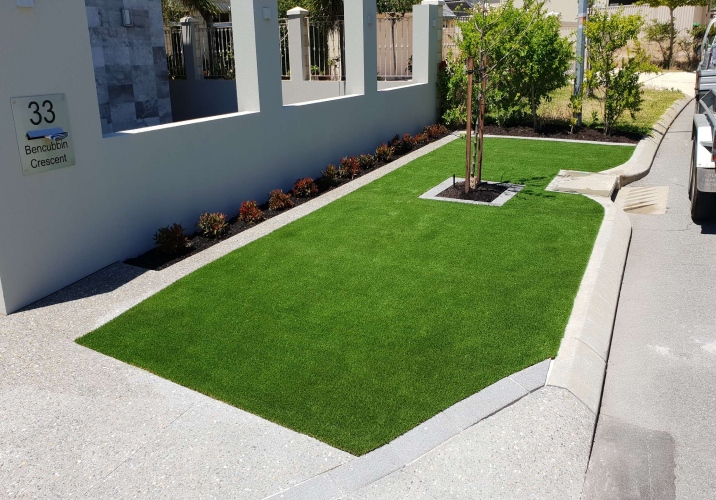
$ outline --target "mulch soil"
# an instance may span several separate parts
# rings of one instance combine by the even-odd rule
[[[599,129],[585,127],[578,129],[571,133],[569,125],[555,124],[544,124],[540,131],[535,131],[533,127],[525,126],[501,127],[494,125],[486,125],[483,133],[491,135],[508,135],[513,136],[557,139],[578,140],[620,143],[628,143],[635,144],[639,142],[643,136],[637,133],[621,131],[613,131],[611,135],[604,135],[603,131]]]
[[[489,203],[493,201],[510,187],[506,184],[490,184],[483,182],[474,189],[465,194],[465,181],[457,182],[437,195],[438,197],[485,202]]]
[[[622,143],[636,143],[643,137],[638,134],[617,131],[606,137],[599,129],[583,128],[571,134],[568,126],[547,124],[538,133],[531,127],[524,126],[506,127],[502,128],[495,125],[486,125],[485,134],[495,135],[552,138]],[[184,259],[254,226],[239,219],[238,214],[228,221],[229,225],[228,231],[219,239],[206,238],[197,231],[189,236],[189,248],[178,255],[168,256],[154,248],[136,257],[128,259],[124,263],[138,267],[153,270],[162,270]],[[438,195],[447,198],[469,199],[475,201],[491,202],[507,189],[507,186],[482,184],[476,191],[472,191],[465,198],[464,183],[459,183],[455,187],[449,188]],[[320,195],[382,166],[389,162],[376,162],[375,166],[368,170],[363,170],[352,179],[340,178],[333,184],[328,186],[317,180]],[[282,212],[268,210],[268,201],[259,206],[263,212],[264,220],[272,218]],[[310,198],[299,198],[292,196],[292,200],[296,206],[306,202]],[[402,154],[392,155],[391,161],[401,158]],[[430,142],[440,139],[435,137]]]

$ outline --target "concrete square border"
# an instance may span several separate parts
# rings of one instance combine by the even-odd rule
[[[510,184],[507,183],[508,189],[491,202],[487,202],[440,197],[437,195],[453,184],[453,178],[451,177],[419,196],[420,199],[425,199],[438,201],[454,202],[468,204],[501,207],[524,188],[524,185]],[[489,185],[507,184],[492,181],[485,181]],[[455,182],[463,182],[465,178],[455,178]]]

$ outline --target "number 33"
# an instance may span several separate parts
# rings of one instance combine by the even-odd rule
[[[42,104],[43,109],[44,108],[46,117],[45,115],[44,118],[40,112],[40,105],[35,101],[31,101],[28,106],[29,109],[33,109],[32,114],[36,116],[36,119],[30,118],[30,122],[34,125],[39,125],[43,119],[47,123],[54,123],[56,116],[53,110],[53,104],[50,100],[45,100]],[[51,115],[51,119],[47,118]]]

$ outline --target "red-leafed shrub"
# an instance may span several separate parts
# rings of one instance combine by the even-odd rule
[[[203,236],[210,238],[218,238],[224,234],[228,229],[228,224],[226,220],[226,215],[222,213],[211,213],[203,212],[200,217],[197,225]]]
[[[435,124],[424,127],[424,133],[427,133],[430,138],[433,139],[439,138],[443,136],[448,134],[448,128],[441,124]]]
[[[309,197],[318,193],[318,189],[313,179],[311,178],[304,178],[296,181],[293,188],[293,194],[297,197],[304,198]]]
[[[184,233],[184,229],[181,224],[175,223],[165,227],[159,228],[153,237],[154,241],[160,252],[170,256],[178,255],[183,250],[189,247],[189,242],[188,238]]]
[[[403,135],[402,140],[406,145],[410,147],[410,149],[414,149],[417,143],[415,138],[414,137],[407,133]]]
[[[402,139],[396,134],[392,140],[391,139],[390,145],[393,149],[394,153],[400,155],[407,153],[413,149],[412,142],[412,138],[409,134],[405,134]],[[406,142],[406,138],[408,139]]]
[[[294,206],[294,202],[291,199],[290,195],[286,193],[279,189],[277,189],[270,192],[269,207],[270,210],[278,211],[291,208]]]
[[[429,143],[430,139],[429,135],[426,133],[421,133],[414,136],[415,141],[418,146],[421,146]]]
[[[393,150],[388,144],[384,143],[377,147],[375,152],[375,156],[374,156],[376,160],[384,163],[390,161],[391,157],[393,154]]]
[[[322,173],[322,181],[328,186],[336,184],[338,180],[339,176],[339,172],[335,165],[331,164],[326,167],[326,168]]]
[[[360,163],[358,158],[352,156],[350,157],[345,157],[341,160],[340,165],[340,169],[347,173],[346,177],[354,177],[360,173]]]
[[[262,210],[260,210],[256,201],[244,201],[241,205],[239,211],[239,218],[243,221],[252,224],[261,221],[264,217]]]
[[[367,170],[371,168],[375,165],[375,159],[373,155],[367,154],[363,154],[358,157],[359,164],[361,169]]]

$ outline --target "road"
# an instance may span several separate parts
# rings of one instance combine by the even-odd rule
[[[630,215],[633,231],[619,302],[599,419],[583,495],[584,499],[716,499],[716,344],[716,298],[713,294],[716,282],[716,225],[697,225],[691,222],[687,190],[693,106],[689,104],[674,123],[662,142],[650,174],[633,186],[669,186],[668,207],[665,215]]]

